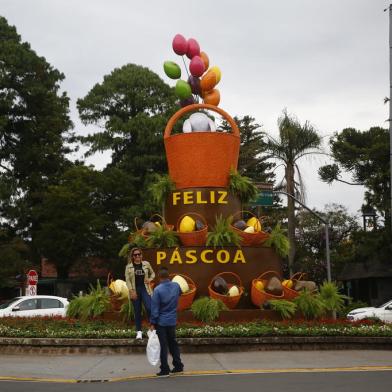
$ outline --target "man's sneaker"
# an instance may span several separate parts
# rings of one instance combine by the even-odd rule
[[[137,331],[136,339],[143,339],[142,335],[142,331]]]
[[[183,373],[183,368],[180,369],[174,368],[169,372],[173,374],[178,374]]]
[[[159,371],[161,372],[155,374],[157,375],[155,376],[160,377],[169,377],[170,375],[170,373],[168,372]]]

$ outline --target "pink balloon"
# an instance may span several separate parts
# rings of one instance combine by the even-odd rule
[[[172,43],[172,47],[175,53],[182,56],[183,55],[187,53],[188,47],[188,43],[184,36],[180,35],[182,34],[177,34],[173,39]]]
[[[197,55],[191,59],[189,67],[190,73],[193,75],[191,76],[199,77],[203,74],[205,70],[205,66],[203,61],[201,57]]]
[[[200,56],[200,47],[198,43],[195,39],[191,38],[189,38],[187,44],[188,42],[188,48],[186,54],[189,59],[192,59],[195,55]]]

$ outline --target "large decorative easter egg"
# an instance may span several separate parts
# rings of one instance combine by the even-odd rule
[[[178,283],[181,289],[182,293],[185,293],[189,291],[189,287],[188,283],[183,277],[179,275],[175,275],[172,280],[172,282],[174,282]]]
[[[193,113],[189,118],[192,127],[192,131],[195,132],[202,131],[200,132],[206,131],[210,131],[209,118],[206,114],[198,112],[197,113]]]
[[[254,228],[256,232],[260,232],[262,229],[262,227],[260,221],[256,217],[252,217],[246,222],[247,226],[250,226]]]
[[[228,291],[228,288],[227,283],[222,277],[218,276],[219,277],[215,278],[212,284],[212,289],[216,292],[220,294],[226,295]]]
[[[192,232],[195,230],[195,220],[191,217],[187,215],[182,218],[180,223],[179,230],[181,233],[185,233]]]
[[[239,288],[235,285],[234,285],[229,289],[228,294],[228,295],[232,297],[233,296],[238,296],[239,294]]]

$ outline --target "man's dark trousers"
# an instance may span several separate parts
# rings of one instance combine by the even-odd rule
[[[170,369],[168,363],[168,349],[173,359],[173,365],[176,370],[183,371],[183,364],[181,361],[179,348],[176,339],[176,326],[163,326],[157,325],[156,330],[160,343],[161,348],[160,353],[160,360],[161,364],[160,367],[161,371],[165,373],[169,373]]]

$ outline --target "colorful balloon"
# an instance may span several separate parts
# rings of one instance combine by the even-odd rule
[[[190,105],[195,103],[193,96],[191,95],[190,97],[182,100],[180,100],[180,106],[183,107]]]
[[[203,99],[205,104],[209,104],[211,105],[218,106],[220,101],[220,93],[218,89],[214,89],[212,90],[207,92],[203,94]]]
[[[183,55],[187,53],[188,47],[188,43],[185,37],[180,34],[177,34],[173,39],[172,43],[172,47],[175,53],[182,56]]]
[[[175,92],[177,96],[180,100],[184,100],[192,96],[192,92],[191,88],[189,84],[183,80],[178,80],[175,87]]]
[[[195,94],[199,95],[201,92],[200,83],[200,79],[196,77],[191,75],[188,79],[188,82],[191,87],[192,93]]]
[[[179,66],[179,65],[172,61],[165,61],[164,64],[164,71],[167,76],[172,79],[179,79],[181,76],[181,69]]]
[[[200,85],[203,92],[205,92],[209,91],[213,89],[217,83],[217,77],[216,73],[210,70],[201,78]]]
[[[199,77],[204,73],[205,69],[204,63],[200,56],[197,55],[193,57],[190,62],[189,69],[192,76]]]
[[[218,84],[221,79],[221,71],[218,66],[214,66],[210,68],[210,71],[214,72],[216,74],[217,78],[217,82]]]
[[[191,38],[187,41],[188,46],[186,54],[189,59],[191,59],[195,56],[197,55],[198,57],[200,54],[200,47],[198,43],[195,39]]]
[[[204,52],[202,52],[204,51],[200,52],[200,56],[204,64],[205,68],[205,70],[207,70],[209,66],[209,59],[208,55]]]

